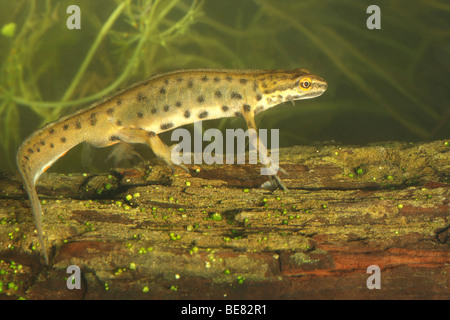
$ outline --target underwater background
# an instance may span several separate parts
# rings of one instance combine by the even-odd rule
[[[0,171],[15,171],[15,152],[22,141],[40,126],[94,102],[153,74],[188,68],[279,69],[305,68],[327,80],[329,89],[320,98],[289,103],[262,113],[257,119],[258,128],[280,129],[280,146],[311,145],[319,143],[360,144],[392,140],[407,141],[426,141],[450,138],[450,2],[446,0],[399,0],[395,1],[327,0],[99,0],[0,0]],[[97,169],[105,171],[103,162],[110,150],[93,152],[95,160],[87,170],[83,160],[83,147],[77,147],[52,167],[52,171],[70,172]],[[202,128],[244,128],[244,119],[232,118],[205,122]],[[81,8],[81,30],[69,30],[65,24],[70,15],[66,10],[73,3]],[[381,29],[368,30],[366,23],[371,14],[366,12],[369,5],[378,5],[381,10]],[[170,144],[170,132],[161,136]]]

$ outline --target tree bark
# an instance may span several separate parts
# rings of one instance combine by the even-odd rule
[[[449,200],[450,146],[444,141],[414,144],[392,142],[366,146],[332,146],[296,147],[280,150],[280,166],[289,174],[278,173],[289,192],[259,188],[268,178],[259,174],[261,165],[190,165],[190,175],[178,169],[174,176],[169,168],[157,161],[128,169],[115,169],[105,175],[45,173],[41,178],[37,188],[44,212],[43,223],[51,265],[45,267],[27,199],[17,174],[3,174],[0,179],[0,271],[1,298],[57,299],[135,298],[158,299],[449,299],[450,268],[449,227]],[[65,272],[69,265],[79,266],[81,271],[81,290],[68,290],[65,279],[71,274]],[[369,266],[379,266],[381,289],[368,289],[376,281],[378,273],[366,273]]]

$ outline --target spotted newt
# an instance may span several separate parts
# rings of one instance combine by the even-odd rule
[[[170,165],[172,164],[170,150],[159,138],[158,134],[171,129],[197,121],[236,116],[243,116],[249,128],[256,130],[254,118],[257,113],[287,101],[313,98],[322,94],[327,88],[326,81],[305,69],[265,71],[261,70],[221,70],[199,69],[197,70],[182,70],[154,76],[98,103],[50,123],[39,129],[26,139],[18,150],[16,159],[18,168],[23,179],[25,189],[29,196],[40,243],[47,265],[48,257],[43,238],[41,217],[42,211],[35,187],[38,178],[59,158],[76,145],[85,142],[96,147],[106,147],[120,142],[129,143],[139,143],[148,145],[156,155]]]

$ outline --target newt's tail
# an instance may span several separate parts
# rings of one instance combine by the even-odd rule
[[[46,264],[48,265],[49,262],[45,244],[43,237],[42,226],[42,211],[40,202],[36,191],[35,184],[23,171],[19,169],[20,173],[21,173],[24,184],[25,189],[30,199],[31,204],[31,208],[34,218],[35,225],[37,230],[40,244],[41,245]]]
[[[45,259],[45,263],[48,265],[49,262],[46,249],[45,243],[43,238],[42,223],[42,211],[41,206],[35,186],[38,179],[41,174],[44,170],[39,167],[30,166],[29,159],[32,153],[28,151],[26,151],[28,147],[28,141],[26,141],[19,149],[17,153],[16,159],[17,165],[23,181],[25,190],[29,197],[31,204],[31,210],[33,214],[34,218],[35,225],[38,233],[39,240],[43,253]]]

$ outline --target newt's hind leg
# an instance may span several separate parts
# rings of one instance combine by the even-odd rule
[[[140,129],[127,128],[119,131],[113,138],[128,143],[136,143],[145,144],[149,146],[155,154],[158,157],[164,161],[172,170],[174,173],[174,166],[177,164],[174,164],[171,158],[171,150],[159,137],[155,132],[150,132]],[[184,165],[180,164],[178,166],[184,169],[188,173],[190,172]]]

